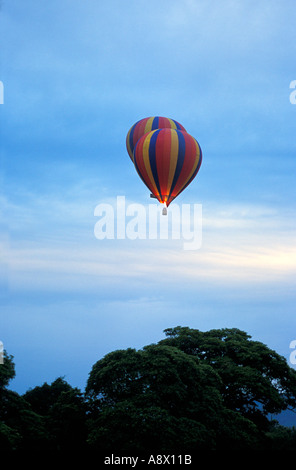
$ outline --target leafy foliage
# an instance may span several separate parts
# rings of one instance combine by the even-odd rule
[[[236,329],[229,329],[211,330],[205,333],[187,328],[179,327],[165,330],[167,337],[161,344],[171,345],[204,362],[212,367],[219,375],[223,384],[222,391],[223,400],[227,408],[238,411],[244,416],[248,417],[254,421],[259,420],[264,421],[269,413],[278,413],[290,407],[294,409],[296,405],[296,371],[289,367],[285,359],[263,344],[257,341],[252,341],[246,333]]]
[[[255,449],[262,450],[296,450],[296,429],[280,426],[278,422],[269,418],[270,414],[277,414],[283,410],[296,408],[296,371],[289,367],[285,359],[269,348],[238,329],[220,329],[206,332],[179,326],[165,330],[166,338],[156,344],[149,345],[140,350],[130,348],[111,352],[94,364],[90,372],[84,393],[68,384],[61,376],[50,384],[46,383],[29,390],[22,396],[8,389],[9,382],[15,375],[13,358],[5,353],[4,364],[0,366],[0,450],[70,450],[85,449],[108,452],[193,452],[207,449],[214,450],[230,449],[235,450]]]

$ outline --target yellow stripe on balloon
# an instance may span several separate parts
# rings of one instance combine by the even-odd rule
[[[152,117],[148,119],[147,120],[145,127],[143,136],[145,133],[146,135],[146,133],[151,131],[152,127],[152,125],[154,117]]]
[[[145,126],[145,130],[144,133],[150,132],[151,131],[154,118],[155,117],[150,117],[147,121]]]
[[[171,127],[171,128],[176,130],[177,128],[177,126],[173,120],[169,118],[167,118],[170,123]]]
[[[145,167],[145,168],[149,177],[152,187],[150,188],[154,194],[160,196],[153,176],[150,164],[149,153],[150,141],[152,136],[157,129],[152,131],[147,135],[147,136],[144,141],[143,148],[143,159]]]

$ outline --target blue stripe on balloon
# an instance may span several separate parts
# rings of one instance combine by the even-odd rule
[[[149,147],[149,160],[152,173],[158,192],[161,194],[158,176],[157,170],[156,155],[156,144],[158,135],[161,129],[159,129],[155,131],[151,137]]]
[[[159,119],[158,117],[154,117],[154,118],[152,122],[151,130],[153,130],[158,129],[159,123]]]
[[[182,130],[181,126],[177,121],[173,120],[173,121],[175,124],[177,128],[177,130]]]
[[[133,135],[135,127],[135,125],[130,131],[129,139],[129,143],[131,151],[133,151]]]

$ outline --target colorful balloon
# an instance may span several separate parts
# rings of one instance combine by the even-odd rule
[[[139,175],[145,184],[156,198],[167,207],[191,182],[197,174],[200,168],[202,160],[202,152],[197,140],[185,131],[176,129],[165,128],[150,131],[138,139],[135,145],[133,154],[135,167]]]
[[[182,130],[186,132],[185,128],[178,122],[170,118],[162,117],[156,116],[158,117],[148,117],[140,120],[133,125],[128,132],[126,139],[126,145],[128,153],[132,161],[134,161],[133,153],[135,145],[140,138],[145,134],[153,130],[162,128],[166,128],[177,129]]]

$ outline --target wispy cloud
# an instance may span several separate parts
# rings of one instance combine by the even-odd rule
[[[292,276],[296,276],[295,216],[291,212],[283,213],[269,207],[241,205],[227,206],[212,205],[203,207],[203,238],[200,250],[185,252],[182,240],[116,240],[96,240],[94,233],[95,222],[93,201],[76,202],[54,200],[49,204],[47,200],[32,199],[30,208],[19,205],[9,206],[10,217],[13,222],[13,236],[7,258],[9,263],[10,281],[12,290],[20,288],[54,290],[96,290],[99,284],[111,287],[125,283],[153,283],[162,278],[171,283],[186,282],[221,283],[227,285],[238,283],[249,283],[290,282]],[[26,237],[21,237],[24,230],[24,220],[27,227]],[[25,214],[23,220],[19,214]]]

